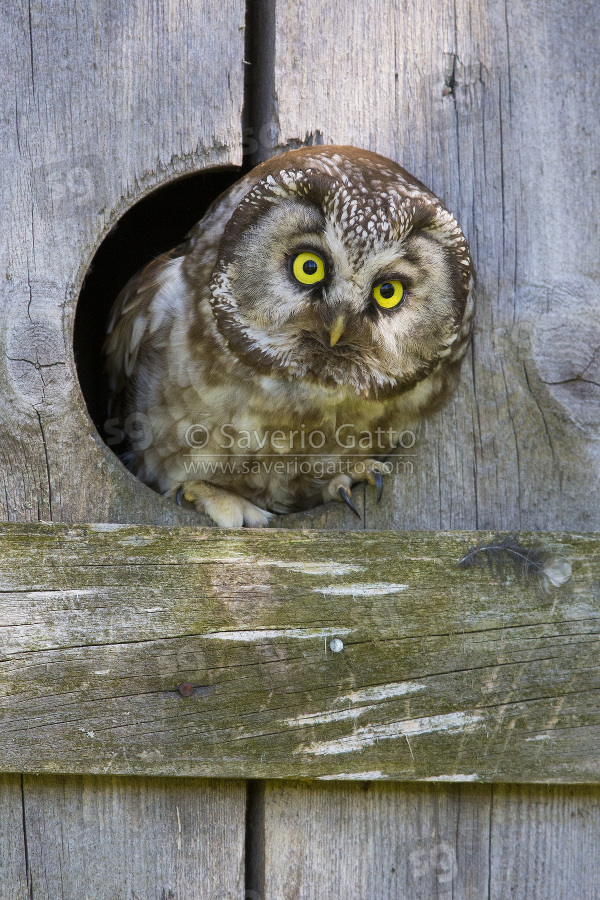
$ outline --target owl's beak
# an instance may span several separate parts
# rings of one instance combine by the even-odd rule
[[[330,333],[330,346],[333,347],[338,341],[345,329],[346,325],[346,319],[344,314],[338,315],[333,324]]]

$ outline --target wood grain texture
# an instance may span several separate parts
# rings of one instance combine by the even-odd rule
[[[262,157],[305,143],[349,143],[377,151],[396,159],[436,192],[456,215],[469,240],[478,276],[476,327],[471,362],[467,361],[457,397],[423,429],[416,447],[413,472],[401,471],[379,507],[367,494],[365,525],[371,528],[506,528],[596,530],[600,525],[599,409],[598,362],[600,295],[600,173],[597,151],[600,140],[600,68],[588,49],[600,41],[600,7],[589,0],[576,6],[566,0],[539,0],[523,5],[467,0],[409,0],[332,6],[323,0],[263,2],[265,55],[272,66],[272,77],[265,77],[257,115]]]
[[[266,866],[263,900],[318,900],[325,896],[342,896],[351,900],[391,900],[443,898],[447,900],[557,900],[568,897],[595,900],[600,888],[597,861],[600,845],[598,822],[599,789],[567,786],[389,785],[367,782],[362,785],[331,784],[315,790],[313,785],[267,782],[264,799]]]
[[[582,900],[595,900],[600,894],[600,868],[597,863],[600,852],[600,791],[599,787],[509,785],[493,786],[490,843],[490,900],[504,900],[507,896],[519,900],[557,900],[564,897],[576,897]]]
[[[245,786],[239,782],[212,782],[178,779],[136,779],[82,776],[24,776],[23,821],[27,844],[29,881],[32,897],[67,900],[129,898],[148,900],[238,900],[243,894],[243,858],[239,851],[244,841],[244,818],[238,814],[245,800]]]
[[[600,40],[600,8],[589,0],[576,6],[563,0],[517,4],[418,0],[329,5],[322,0],[263,0],[264,88],[256,110],[262,157],[305,143],[351,143],[394,157],[439,194],[458,217],[469,239],[478,274],[475,337],[456,398],[420,431],[412,470],[400,471],[378,507],[367,491],[363,525],[367,528],[466,528],[597,529],[600,516],[598,484],[600,265],[597,251],[600,225],[599,146],[600,67],[588,50]],[[567,897],[597,898],[598,792],[567,788],[493,785],[493,829],[485,821],[491,805],[488,788],[446,786],[434,797],[425,785],[376,786],[378,807],[360,785],[329,786],[312,784],[298,791],[270,784],[262,810],[265,826],[265,867],[256,884],[266,884],[265,898],[341,896],[380,899],[414,897],[562,900]],[[471,830],[440,812],[452,795],[472,789]],[[459,864],[456,880],[440,883],[433,836],[448,842]],[[336,508],[318,512],[315,527],[340,527]],[[409,864],[414,855],[433,866],[415,879]],[[464,863],[463,846],[471,847],[474,872]],[[301,516],[282,520],[283,527],[303,526]],[[554,756],[561,764],[566,758],[561,747]]]
[[[0,766],[5,770],[234,776],[547,781],[598,781],[600,769],[596,748],[600,735],[598,655],[600,538],[596,535],[545,535],[559,557],[569,561],[574,571],[566,585],[545,589],[516,580],[502,586],[488,570],[461,570],[456,562],[473,544],[469,533],[273,532],[29,524],[4,526],[0,532],[0,588],[3,691]],[[193,696],[181,696],[180,684],[191,683]],[[342,641],[342,652],[332,652],[332,639]]]
[[[79,389],[73,356],[72,335],[75,306],[82,279],[97,246],[127,208],[159,184],[205,167],[240,163],[242,152],[240,120],[243,97],[244,4],[239,0],[214,4],[181,0],[157,5],[146,1],[81,4],[32,0],[30,4],[2,2],[0,10],[3,23],[0,46],[6,77],[2,79],[0,114],[5,160],[1,180],[2,212],[0,334],[0,518],[7,520],[106,520],[187,521],[188,517],[137,482],[101,442],[89,418]]]
[[[262,154],[307,142],[351,142],[394,156],[439,193],[456,213],[468,234],[479,273],[478,318],[471,370],[466,366],[457,399],[421,432],[413,471],[402,471],[378,508],[367,491],[362,524],[336,506],[280,521],[286,527],[599,529],[597,353],[599,315],[598,176],[600,81],[596,56],[600,11],[591,1],[516,4],[417,0],[329,6],[320,0],[263,0],[256,7],[265,31],[255,124]],[[2,4],[2,137],[8,154],[1,185],[3,286],[0,312],[0,518],[14,520],[192,522],[191,515],[162,500],[126,474],[94,434],[77,385],[71,345],[73,314],[82,273],[101,239],[128,205],[161,182],[204,166],[239,161],[244,11],[239,2],[72,4]],[[568,787],[311,784],[296,788],[270,784],[262,806],[268,870],[258,873],[271,898],[344,896],[379,900],[407,896],[594,900],[598,895],[598,792]],[[83,900],[86,877],[92,898],[151,897],[155,885],[176,884],[184,897],[183,873],[197,876],[194,896],[203,897],[203,871],[211,872],[213,896],[224,896],[239,876],[239,832],[202,833],[195,860],[157,846],[163,834],[173,841],[172,799],[180,796],[191,817],[207,807],[216,821],[242,822],[243,804],[221,793],[222,815],[202,783],[45,776],[26,778],[0,775],[0,868],[3,897],[30,900],[27,870],[34,860],[35,898]],[[113,704],[99,731],[101,748],[136,704],[138,732],[145,728],[146,751],[171,724],[164,707],[143,723],[149,700],[159,706],[167,679],[204,673],[196,638],[165,617],[151,640],[122,642],[128,614],[150,627],[162,612],[147,613],[131,580],[141,568],[124,564],[119,584],[88,578],[104,591],[94,609],[71,596],[26,599],[43,618],[12,618],[3,632],[18,628],[24,645],[1,666],[14,674],[2,698],[10,713],[20,701],[22,743],[54,723],[55,758],[77,727],[76,717],[87,702],[83,725],[92,731],[95,704]],[[509,764],[520,729],[532,726],[534,704],[558,702],[549,735],[523,745],[540,753],[533,772],[542,774],[549,757],[567,781],[596,755],[597,738],[586,718],[595,696],[567,692],[595,678],[597,577],[591,574],[591,607],[575,625],[562,603],[531,612],[524,599],[475,582],[497,626],[506,602],[513,624],[465,636],[459,671],[482,663],[452,689],[472,701],[491,670],[499,743]],[[351,671],[321,667],[308,689],[303,655],[296,664],[311,714],[329,711],[337,691],[355,692]],[[270,684],[272,708],[294,662],[272,642],[266,646],[255,684]],[[425,680],[439,681],[449,646],[415,634],[408,664],[435,663]],[[510,727],[527,686],[550,688]],[[239,654],[228,648],[219,676],[240,672]],[[108,670],[121,691],[103,692],[95,672]],[[32,861],[25,861],[23,809],[27,810]],[[219,883],[209,855],[232,868]],[[490,669],[492,638],[507,660]],[[175,588],[190,578],[190,566],[166,594],[187,602]],[[190,714],[185,739],[197,738],[197,715]],[[256,592],[265,592],[264,570],[255,569]],[[452,853],[459,867],[450,885],[446,879]],[[105,646],[85,643],[96,627]],[[140,809],[147,813],[148,831],[139,830]],[[560,594],[570,598],[579,574]],[[577,640],[582,670],[573,670]],[[411,739],[420,754],[423,735]],[[87,746],[94,767],[100,756]]]
[[[0,122],[4,160],[0,181],[1,214],[0,268],[0,520],[187,521],[190,517],[137,482],[101,442],[88,415],[76,375],[72,342],[75,307],[83,276],[98,245],[126,209],[159,184],[206,167],[242,162],[240,118],[243,99],[244,4],[235,0],[216,4],[178,0],[165,4],[146,2],[76,3],[33,0],[28,3],[2,2]],[[0,894],[8,900],[92,900],[239,897],[243,889],[244,817],[245,792],[241,786],[174,782],[29,779],[22,796],[19,777],[2,780],[0,791]],[[182,830],[179,834],[176,809],[180,811]]]
[[[27,856],[27,849],[23,824],[23,806],[22,775],[0,775],[0,883],[2,887],[2,896],[8,900],[30,900],[28,881],[29,872]]]
[[[387,900],[445,898],[477,900],[488,897],[490,808],[491,787],[407,784],[401,787],[366,782],[360,786],[339,784],[322,786],[317,793],[308,784],[282,785],[269,781],[265,789],[266,900],[311,900],[326,896],[343,896],[351,900],[361,900],[366,897]],[[334,847],[343,847],[343,852],[335,852]]]

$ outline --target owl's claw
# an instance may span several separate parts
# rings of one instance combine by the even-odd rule
[[[184,489],[182,485],[177,491],[175,499],[176,499],[176,501],[177,505],[181,506],[182,504],[181,502],[184,491]]]
[[[345,502],[350,508],[355,515],[360,519],[362,519],[361,515],[354,504],[352,500],[350,490],[346,485],[342,484],[343,485],[339,485],[336,492],[339,498]]]
[[[353,479],[358,482],[365,481],[369,484],[376,487],[377,491],[377,504],[381,499],[383,491],[383,475],[387,471],[381,467],[386,465],[377,459],[366,459],[358,462],[354,468],[352,475]]]
[[[369,484],[377,487],[377,502],[379,505],[383,491],[383,478],[381,473],[378,468],[369,468],[366,473],[366,477]]]

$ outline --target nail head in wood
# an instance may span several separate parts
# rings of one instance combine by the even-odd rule
[[[194,688],[189,682],[185,682],[180,685],[178,690],[182,697],[191,697],[194,693]]]

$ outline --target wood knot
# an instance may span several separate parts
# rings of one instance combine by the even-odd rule
[[[11,389],[17,404],[28,408],[43,409],[49,415],[64,413],[64,400],[72,387],[63,332],[60,305],[62,297],[56,285],[40,286],[35,290],[33,285],[24,287],[14,299],[21,302],[12,302],[8,318],[8,328],[5,339],[4,360],[7,377],[7,387]]]
[[[539,377],[551,395],[562,407],[570,419],[591,436],[597,436],[600,432],[600,285],[590,279],[582,279],[574,283],[556,286],[552,292],[561,296],[552,296],[552,305],[556,311],[538,318],[532,338],[532,352]]]

